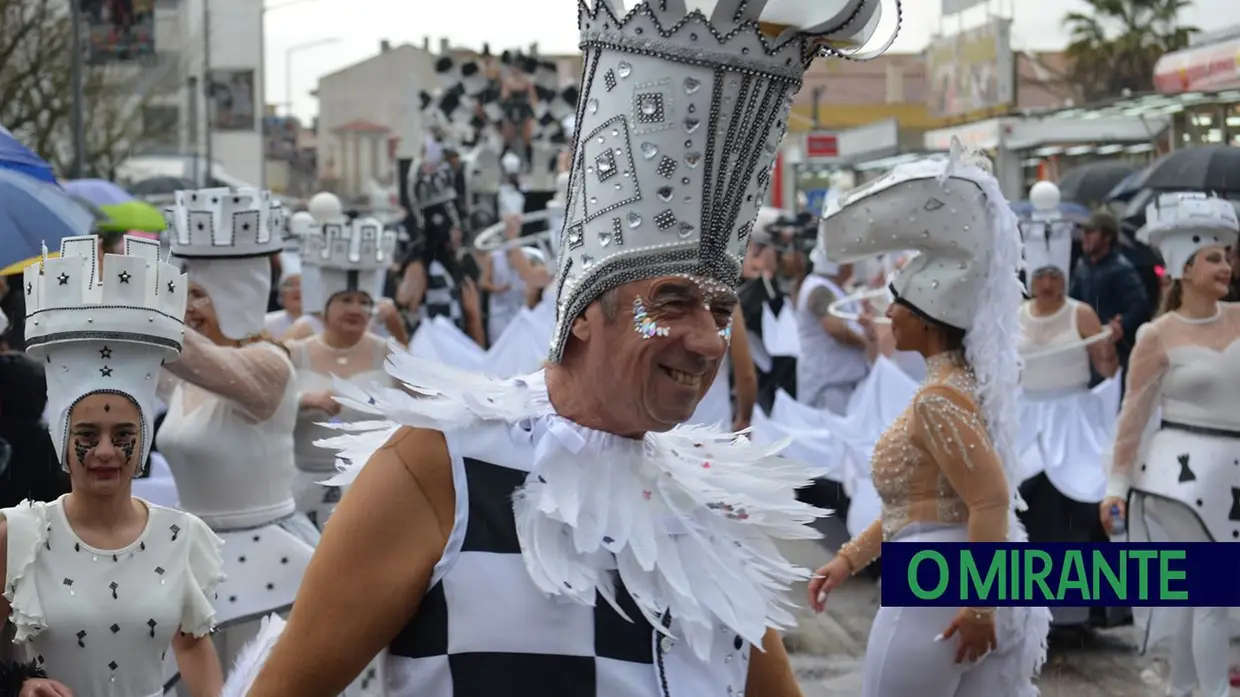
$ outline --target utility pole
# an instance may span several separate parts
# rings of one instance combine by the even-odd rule
[[[214,101],[215,86],[211,71],[211,61],[210,0],[203,0],[203,38],[204,42],[203,59],[203,87],[205,94],[204,108],[206,117],[205,140],[205,175],[202,186],[211,187],[213,163],[213,125],[212,121]]]
[[[71,0],[71,21],[72,25],[71,40],[71,119],[73,158],[73,166],[71,176],[76,179],[85,177],[85,146],[83,74],[85,69],[85,49],[82,33],[83,15],[80,0]]]
[[[200,128],[199,121],[199,80],[197,76],[192,75],[187,78],[188,110],[188,117],[187,121],[190,126],[191,137],[188,141],[193,144],[191,148],[192,177],[195,184],[201,186],[201,181],[199,135]]]

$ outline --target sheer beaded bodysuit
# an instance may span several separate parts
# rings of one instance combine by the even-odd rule
[[[967,524],[970,542],[1005,541],[1008,532],[1010,497],[1005,475],[977,403],[975,378],[959,352],[948,352],[928,358],[926,379],[906,410],[889,426],[875,447],[872,462],[872,481],[882,501],[882,517],[838,552],[848,560],[855,574],[879,557],[881,542],[890,541],[912,523]]]

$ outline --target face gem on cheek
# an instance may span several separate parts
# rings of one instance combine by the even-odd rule
[[[719,334],[729,346],[732,336],[732,331],[734,318],[729,318],[727,325],[723,329],[719,330]]]
[[[126,442],[115,444],[121,451],[124,455],[124,463],[128,464],[132,461],[137,442],[136,437],[130,436]]]
[[[94,449],[97,445],[97,440],[91,439],[75,438],[73,444],[76,458],[79,465],[85,467],[85,460],[90,451]]]
[[[636,296],[633,302],[633,319],[635,331],[644,339],[648,340],[656,336],[666,337],[669,333],[669,328],[658,326],[654,319],[651,318],[640,296]]]

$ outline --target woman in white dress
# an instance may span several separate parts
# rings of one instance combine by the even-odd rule
[[[1161,542],[1234,542],[1240,539],[1240,491],[1236,476],[1240,448],[1240,306],[1218,302],[1227,295],[1231,272],[1226,248],[1237,243],[1237,216],[1230,202],[1193,193],[1162,194],[1147,210],[1147,225],[1138,235],[1160,251],[1173,282],[1165,297],[1163,314],[1139,330],[1127,371],[1127,386],[1117,429],[1107,496],[1100,505],[1100,517],[1109,528],[1126,512],[1129,540]],[[1228,697],[1229,608],[1198,607],[1194,608],[1157,608],[1137,612],[1143,651],[1166,639],[1171,639],[1169,696]],[[1159,408],[1162,420],[1155,426],[1150,419]]]
[[[906,411],[890,426],[874,450],[872,480],[883,501],[881,518],[842,548],[838,556],[820,569],[808,588],[811,607],[820,612],[831,590],[878,558],[883,542],[1022,542],[1026,536],[1014,512],[1019,506],[1010,472],[1019,417],[1018,390],[1017,311],[1022,294],[1016,276],[1021,254],[1015,219],[984,159],[964,155],[954,142],[950,158],[933,158],[900,166],[881,179],[845,197],[839,210],[824,218],[821,229],[833,261],[844,263],[903,248],[923,252],[896,275],[891,284],[894,301],[888,311],[898,349],[919,351],[927,357],[928,376]],[[930,697],[1034,697],[1033,679],[1044,660],[1051,613],[1045,608],[941,607],[881,608],[876,616],[865,655],[862,697],[904,697],[913,693]]]
[[[363,420],[363,415],[341,406],[335,398],[334,380],[343,380],[364,388],[397,386],[384,369],[389,343],[367,330],[376,298],[382,290],[385,272],[396,244],[396,233],[386,233],[375,247],[363,249],[364,244],[374,245],[375,239],[366,236],[370,231],[361,220],[341,226],[311,225],[303,241],[303,308],[324,318],[324,330],[309,337],[285,342],[295,369],[299,409],[294,436],[294,450],[297,475],[293,485],[298,509],[321,529],[340,498],[342,489],[319,484],[336,474],[335,454],[316,445],[317,440],[337,435],[322,422]],[[329,244],[329,235],[338,244]]]
[[[184,283],[174,267],[158,261],[159,243],[127,237],[125,256],[111,255],[101,280],[94,236],[64,239],[60,257],[29,268],[25,275],[28,353],[45,363],[53,443],[73,485],[71,492],[50,503],[29,502],[0,512],[0,564],[5,580],[0,615],[13,623],[20,657],[50,677],[31,679],[21,694],[87,697],[153,697],[164,694],[164,657],[170,647],[182,669],[182,681],[191,697],[217,697],[222,685],[221,666],[209,637],[216,617],[211,601],[222,576],[221,540],[195,515],[150,504],[131,495],[131,483],[151,449],[159,365],[176,358],[183,326],[179,318],[185,307]]]
[[[271,282],[269,256],[281,251],[282,243],[264,191],[222,189],[178,192],[173,218],[172,253],[188,267],[189,280],[184,349],[179,361],[167,363],[162,387],[169,410],[156,438],[175,478],[179,499],[184,509],[202,518],[227,544],[224,571],[228,578],[217,590],[217,649],[225,665],[231,665],[239,649],[257,632],[263,615],[289,610],[320,533],[308,520],[296,511],[292,488],[294,476],[293,433],[298,407],[294,370],[283,348],[262,339],[263,318]]]

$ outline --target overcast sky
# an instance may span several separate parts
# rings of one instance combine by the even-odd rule
[[[265,0],[270,8],[266,20],[266,90],[268,103],[286,102],[286,67],[291,65],[294,112],[305,119],[317,112],[317,104],[309,94],[320,76],[363,60],[377,52],[380,41],[421,44],[424,36],[430,36],[435,47],[440,37],[448,37],[454,45],[478,48],[487,41],[496,52],[537,41],[544,53],[576,51],[576,0]],[[1013,44],[1018,49],[1059,49],[1067,42],[1061,19],[1065,13],[1083,8],[1081,0],[996,0],[945,21],[939,15],[940,0],[904,0],[905,25],[893,50],[920,51],[935,30],[953,31],[962,23],[966,27],[984,23],[988,11],[1014,17]],[[1237,0],[1195,0],[1193,7],[1184,13],[1185,21],[1206,31],[1221,29],[1232,21],[1224,19],[1233,15]],[[327,39],[337,41],[291,52],[290,48]]]

